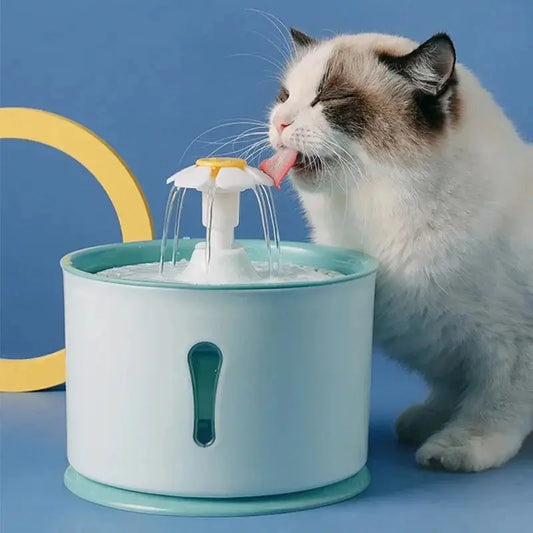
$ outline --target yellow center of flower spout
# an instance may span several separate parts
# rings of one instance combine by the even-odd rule
[[[201,158],[196,161],[196,166],[207,167],[211,167],[211,178],[215,179],[219,172],[221,168],[235,168],[244,169],[247,164],[244,159],[227,157],[211,157],[209,158]]]

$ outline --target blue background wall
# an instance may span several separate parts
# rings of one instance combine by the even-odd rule
[[[268,61],[237,54],[258,54],[276,62],[281,57],[267,40],[279,36],[269,22],[248,8],[262,9],[316,36],[327,36],[334,32],[375,31],[402,34],[421,41],[437,31],[449,31],[457,46],[459,60],[471,68],[501,104],[526,139],[533,140],[531,50],[533,46],[533,1],[515,1],[341,0],[316,1],[206,0],[194,2],[173,0],[96,0],[89,2],[66,0],[1,0],[0,105],[44,108],[74,119],[96,132],[115,148],[132,168],[147,196],[159,237],[164,202],[168,191],[163,180],[178,167],[180,157],[191,140],[206,129],[236,118],[265,119],[267,106],[276,92],[275,69]],[[121,240],[113,207],[96,181],[74,161],[54,150],[30,143],[3,140],[0,144],[1,311],[0,350],[4,357],[31,357],[63,346],[61,275],[57,260],[68,251],[91,245]],[[295,197],[288,185],[276,197],[283,239],[306,239],[306,232]],[[259,236],[259,220],[251,203],[246,201],[239,236]],[[194,236],[200,235],[198,202],[192,202],[184,219],[184,232]],[[181,164],[189,164],[212,149],[212,145],[195,144]],[[247,128],[217,130],[206,138],[211,141]]]

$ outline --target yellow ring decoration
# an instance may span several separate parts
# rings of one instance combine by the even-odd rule
[[[4,138],[34,141],[54,148],[68,155],[85,167],[98,181],[105,191],[111,201],[119,220],[123,241],[150,240],[154,238],[153,224],[148,205],[136,178],[123,160],[107,143],[90,130],[75,122],[62,116],[41,110],[25,108],[0,108],[0,139]],[[39,390],[65,383],[65,349],[53,353],[29,359],[0,359],[0,392],[18,392]]]

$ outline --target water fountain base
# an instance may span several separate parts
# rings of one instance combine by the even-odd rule
[[[64,481],[67,488],[78,497],[100,505],[128,511],[153,514],[187,516],[238,516],[276,514],[304,510],[329,505],[350,499],[365,490],[370,482],[370,475],[366,466],[353,476],[347,479],[327,486],[301,492],[271,496],[239,498],[196,498],[151,494],[121,489],[93,481],[85,477],[69,466],[64,474]]]
[[[201,284],[205,283],[214,284],[255,282],[259,281],[260,277],[254,269],[245,249],[242,245],[234,244],[230,249],[213,249],[211,255],[208,270],[206,264],[206,242],[200,242],[195,247],[188,266],[182,274],[181,281],[188,283],[194,283]]]

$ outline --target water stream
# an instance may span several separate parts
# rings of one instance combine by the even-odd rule
[[[252,189],[257,202],[267,254],[268,273],[269,277],[275,276],[280,273],[281,265],[281,255],[279,230],[272,192],[269,187],[258,185]],[[186,189],[171,186],[166,205],[164,219],[159,266],[159,271],[162,276],[168,264],[167,259],[168,255],[167,251],[169,235],[173,235],[170,264],[176,266],[178,255],[181,219],[186,195]],[[207,211],[208,217],[206,231],[205,263],[207,271],[211,257],[211,239],[213,210],[216,197],[213,191],[208,197]]]
[[[170,191],[168,197],[165,210],[163,231],[161,243],[160,264],[160,273],[163,274],[164,267],[166,255],[167,240],[171,217],[174,206],[179,189],[173,186],[172,186]]]
[[[175,217],[174,234],[172,256],[172,264],[175,265],[176,263],[178,250],[179,240],[179,234],[182,214],[183,210],[183,206],[187,189],[181,189],[178,194],[181,193],[181,196],[177,205],[176,213]],[[160,259],[161,268],[164,268],[164,260],[162,264]]]
[[[208,269],[211,257],[211,238],[212,230],[213,212],[215,199],[215,195],[213,190],[208,192],[207,209],[207,217],[206,238],[205,257],[205,261],[206,271]]]

